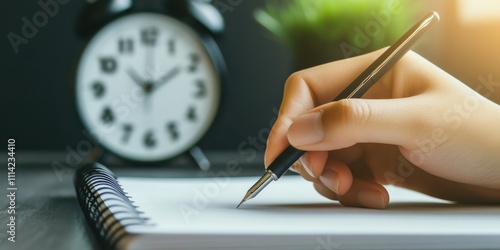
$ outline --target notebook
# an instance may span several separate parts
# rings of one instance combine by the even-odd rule
[[[500,249],[500,206],[480,206],[455,204],[404,189],[388,187],[391,198],[389,208],[382,210],[345,207],[316,193],[311,184],[297,176],[284,176],[277,182],[272,183],[254,199],[247,202],[238,209],[237,205],[249,187],[255,182],[257,177],[207,178],[143,178],[117,177],[107,168],[97,163],[91,163],[77,170],[74,181],[78,200],[89,225],[103,245],[111,249],[327,249]]]

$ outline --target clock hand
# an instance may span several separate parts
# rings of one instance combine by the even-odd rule
[[[163,85],[164,85],[173,78],[180,73],[181,69],[179,66],[177,66],[169,71],[163,76],[156,81],[156,85],[155,89]]]
[[[150,81],[146,81],[141,78],[138,73],[132,69],[134,68],[127,68],[127,73],[137,85],[139,85],[143,91],[145,95],[144,100],[144,106],[145,112],[149,112],[151,109],[151,101],[150,94],[154,88],[154,84]]]
[[[144,85],[145,81],[136,73],[137,72],[132,69],[134,68],[128,68],[127,70],[127,74],[131,77],[133,81],[143,89],[144,89]]]
[[[128,70],[127,68],[127,73],[133,80],[133,81],[141,87],[145,94],[147,94],[151,93],[154,89],[155,85],[154,82],[150,81],[146,81],[141,78],[137,72],[132,69],[134,68],[129,68]]]
[[[147,95],[144,101],[144,104],[145,112],[149,112],[150,109],[151,111],[151,99],[149,95],[152,92],[169,81],[171,79],[176,76],[180,72],[181,68],[178,66],[169,71],[157,81],[156,82],[152,81],[150,81],[144,82],[143,87],[144,90]]]

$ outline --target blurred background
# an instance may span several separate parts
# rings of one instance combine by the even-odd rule
[[[284,0],[214,0],[209,2],[221,12],[226,24],[226,30],[217,41],[228,66],[228,76],[222,103],[217,119],[199,145],[203,150],[237,152],[240,145],[251,145],[257,153],[263,153],[268,129],[281,100],[283,85],[288,75],[297,70],[333,60],[337,60],[371,51],[390,44],[426,13],[431,10],[439,12],[442,21],[414,49],[423,56],[495,102],[500,104],[500,2],[493,0],[398,1]],[[3,36],[0,43],[2,72],[2,101],[0,130],[4,141],[12,137],[17,140],[17,152],[31,152],[27,154],[18,153],[18,157],[26,157],[24,161],[54,161],[65,156],[67,146],[73,147],[86,137],[81,133],[83,128],[76,113],[72,91],[74,82],[73,70],[86,41],[76,35],[76,20],[87,2],[74,0],[61,5],[59,10],[38,32],[28,43],[19,45],[17,54],[7,36],[11,32],[20,34],[24,16],[30,18],[41,9],[37,1],[1,1],[2,20],[0,24]]]

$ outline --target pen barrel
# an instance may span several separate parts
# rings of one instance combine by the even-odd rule
[[[270,165],[267,170],[270,170],[275,174],[277,178],[280,178],[289,168],[291,166],[306,152],[295,148],[291,146],[288,146]]]
[[[365,92],[383,76],[411,47],[419,37],[435,25],[439,20],[439,15],[432,11],[411,28],[399,39],[371,64],[333,100],[338,101],[342,99],[351,98],[361,98]],[[306,152],[290,146],[288,146],[271,164],[268,168],[268,170],[272,171],[277,178],[279,178]]]
[[[439,16],[436,12],[431,12],[414,25],[410,29],[371,64],[336,97],[333,101],[337,101],[348,98],[361,98],[368,89],[374,84],[406,54],[414,43],[426,32],[434,26],[439,20]]]

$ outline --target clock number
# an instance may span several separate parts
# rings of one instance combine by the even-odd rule
[[[196,121],[197,117],[196,110],[194,106],[190,106],[192,107],[189,107],[187,114],[187,119],[192,122]]]
[[[111,57],[105,57],[100,59],[100,65],[103,72],[108,73],[112,73],[116,71],[117,67],[117,63],[115,59]]]
[[[190,63],[188,67],[189,72],[194,72],[198,68],[198,64],[200,59],[198,55],[193,53],[191,54],[190,55]]]
[[[105,93],[105,88],[103,83],[99,81],[97,81],[92,84],[92,89],[94,93],[95,98],[101,98]]]
[[[133,40],[129,38],[125,39],[121,38],[118,43],[119,52],[122,54],[128,53],[132,53],[133,51]]]
[[[105,107],[101,116],[102,121],[106,124],[113,123],[114,119],[114,115],[113,112],[110,107]]]
[[[206,96],[207,92],[206,86],[204,81],[202,80],[197,80],[196,83],[197,90],[195,94],[193,95],[197,98],[201,98]]]
[[[151,148],[155,146],[156,145],[156,141],[154,137],[153,131],[151,130],[149,131],[147,131],[144,137],[144,141],[143,141],[145,146],[149,148]]]
[[[178,130],[177,125],[175,122],[172,122],[168,123],[166,128],[167,128],[168,133],[170,134],[170,138],[175,141],[176,140],[179,138],[179,134]]]
[[[168,42],[168,52],[171,56],[172,55],[175,53],[176,46],[175,45],[175,40],[173,39],[169,39]]]
[[[158,29],[155,27],[149,27],[141,30],[141,39],[144,44],[148,46],[155,46],[158,35]]]
[[[122,138],[122,142],[125,143],[127,143],[129,141],[131,134],[133,130],[133,128],[131,124],[124,124],[122,128],[123,128],[124,133]]]

